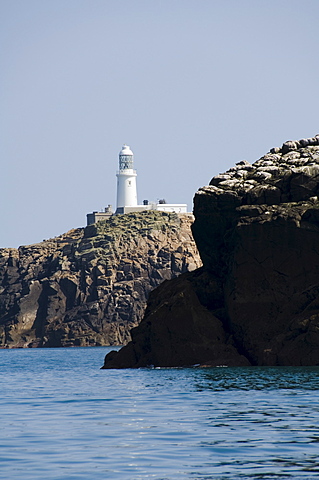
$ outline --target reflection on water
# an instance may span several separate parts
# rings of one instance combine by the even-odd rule
[[[104,348],[46,349],[0,351],[1,374],[0,381],[0,419],[1,423],[0,446],[0,479],[11,480],[58,480],[153,479],[158,480],[193,479],[311,479],[319,476],[319,435],[318,368],[249,367],[237,368],[179,369],[98,370],[108,349]]]

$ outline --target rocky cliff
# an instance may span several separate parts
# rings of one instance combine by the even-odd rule
[[[39,347],[114,345],[125,344],[130,338],[129,330],[138,324],[143,316],[149,292],[163,281],[177,276],[182,273],[196,269],[201,263],[191,232],[193,216],[189,214],[179,215],[153,211],[114,216],[109,220],[83,228],[73,230],[63,235],[35,245],[23,246],[18,249],[0,249],[0,347]]]
[[[285,142],[281,147],[275,148],[251,165],[243,160],[226,172],[213,178],[208,186],[200,189],[195,196],[193,234],[203,262],[203,267],[162,285],[152,293],[145,316],[140,325],[132,331],[132,341],[117,353],[112,352],[106,357],[104,368],[139,367],[149,365],[161,366],[208,365],[319,365],[319,135],[313,138]]]

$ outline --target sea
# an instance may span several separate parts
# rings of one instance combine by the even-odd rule
[[[274,479],[310,479],[319,477],[319,367],[278,367],[150,368],[115,370],[101,370],[105,354],[112,349],[108,347],[88,348],[27,349],[0,350],[0,479],[11,480],[125,480]]]

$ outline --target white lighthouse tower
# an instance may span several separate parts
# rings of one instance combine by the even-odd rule
[[[135,170],[133,168],[133,153],[128,145],[124,145],[121,150],[119,154],[119,170],[116,175],[117,177],[117,204],[116,213],[120,213],[124,212],[125,207],[137,207],[137,194],[136,179],[137,175]]]

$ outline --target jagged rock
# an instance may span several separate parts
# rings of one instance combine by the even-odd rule
[[[132,333],[132,341],[118,352],[111,352],[105,359],[104,368],[140,367],[150,365],[160,366],[205,365],[319,365],[319,135],[312,138],[286,142],[255,162],[242,180],[236,178],[236,167],[213,178],[209,186],[199,189],[194,198],[195,221],[192,229],[203,263],[200,269],[163,284],[153,292],[143,320]]]
[[[115,216],[106,221],[75,230],[35,245],[23,246],[18,249],[0,249],[0,347],[31,347],[84,346],[125,344],[130,338],[129,330],[140,322],[144,312],[149,292],[163,281],[177,276],[182,273],[196,269],[201,263],[191,232],[193,216],[189,214],[172,214],[154,211]]]

